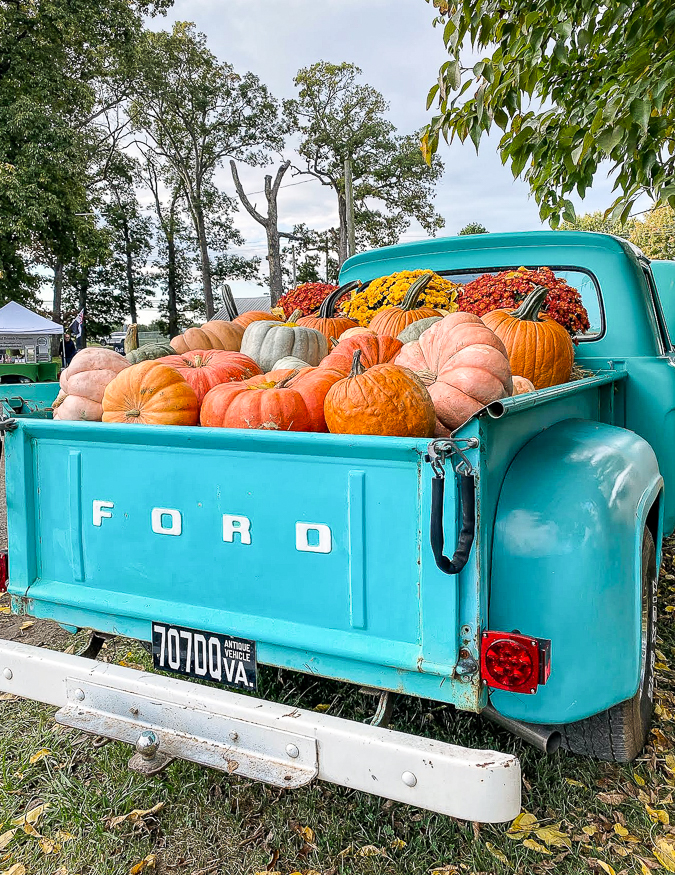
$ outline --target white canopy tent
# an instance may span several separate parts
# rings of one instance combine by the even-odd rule
[[[0,309],[0,335],[61,335],[64,331],[62,326],[31,311],[14,301],[10,302]]]
[[[49,337],[55,335],[62,336],[64,331],[62,326],[31,311],[16,302],[11,301],[0,309],[0,350],[22,350],[18,359],[13,357],[11,361],[40,362],[51,362],[51,354]]]

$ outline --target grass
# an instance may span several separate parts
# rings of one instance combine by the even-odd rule
[[[507,834],[509,825],[485,826],[456,820],[320,782],[297,791],[280,790],[178,761],[157,777],[146,778],[126,770],[131,748],[115,742],[96,749],[88,735],[53,724],[53,709],[27,701],[0,702],[0,846],[13,821],[45,802],[47,806],[27,834],[20,826],[0,853],[0,872],[31,875],[126,875],[134,870],[152,875],[240,875],[259,872],[384,875],[503,873],[636,873],[671,871],[658,863],[675,834],[669,823],[674,786],[675,685],[670,665],[675,665],[674,613],[667,609],[675,603],[675,541],[666,544],[660,584],[660,622],[656,713],[649,745],[637,763],[622,766],[595,762],[563,753],[548,758],[481,719],[426,700],[402,699],[395,710],[393,728],[466,745],[514,752],[521,758],[524,780],[524,809],[537,820],[538,833],[524,830],[514,839]],[[330,703],[330,713],[362,721],[372,711],[373,701],[349,686],[262,667],[260,695],[307,708]],[[116,638],[104,651],[105,659],[149,666],[147,653],[136,643]],[[112,825],[111,818],[160,804],[158,811]]]

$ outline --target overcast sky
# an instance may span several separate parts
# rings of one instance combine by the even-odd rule
[[[320,60],[353,62],[362,69],[364,81],[381,91],[390,105],[389,117],[402,134],[420,128],[430,117],[425,109],[427,92],[436,79],[439,66],[445,59],[441,29],[432,27],[434,9],[423,0],[265,0],[177,0],[167,17],[156,19],[149,25],[156,29],[169,29],[174,21],[194,21],[198,29],[206,34],[211,51],[241,72],[249,70],[257,74],[277,98],[294,96],[293,78],[298,69]],[[513,180],[509,167],[503,167],[496,153],[496,138],[484,142],[477,156],[472,144],[441,145],[440,153],[446,169],[437,189],[436,207],[447,223],[441,234],[454,235],[468,222],[479,221],[490,231],[530,230],[541,227],[536,206],[525,183]],[[320,231],[337,223],[337,209],[332,191],[314,180],[282,189],[279,200],[280,229],[288,230],[301,221]],[[241,209],[236,220],[246,239],[245,254],[266,255],[263,230]],[[581,213],[607,207],[611,201],[611,183],[600,179],[581,205]],[[241,167],[241,175],[247,192],[259,192],[268,169]],[[260,293],[259,287],[234,282],[235,294]],[[235,194],[228,171],[219,173],[218,182],[226,191]],[[426,235],[415,223],[402,239],[417,239]],[[253,196],[263,208],[264,195]],[[286,184],[308,178],[293,179],[287,173]]]

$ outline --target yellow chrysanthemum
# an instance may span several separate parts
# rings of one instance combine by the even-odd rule
[[[371,281],[365,290],[352,293],[351,300],[342,308],[344,313],[362,326],[367,326],[376,314],[387,307],[400,305],[413,282],[421,275],[432,273],[432,279],[420,295],[418,305],[451,312],[457,309],[456,301],[458,285],[429,270],[417,270],[415,271],[403,271]]]

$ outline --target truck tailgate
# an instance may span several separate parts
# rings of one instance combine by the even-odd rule
[[[7,440],[7,485],[10,538],[10,589],[17,609],[76,627],[89,627],[149,640],[152,620],[255,639],[259,661],[450,701],[467,696],[467,686],[450,680],[458,657],[458,581],[437,570],[429,544],[430,485],[432,472],[424,458],[427,442],[405,439],[52,422],[24,419]],[[446,489],[446,540],[451,551],[456,530],[454,489]]]

